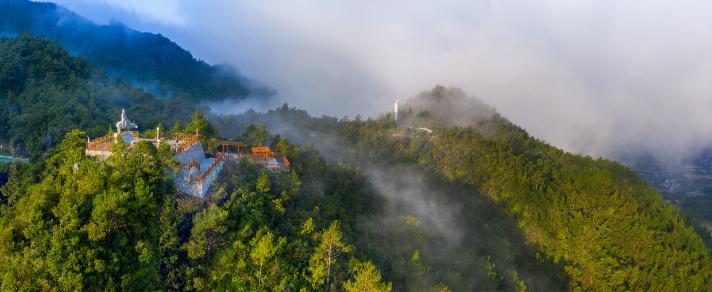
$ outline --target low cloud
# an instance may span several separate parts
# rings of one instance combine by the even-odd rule
[[[272,0],[258,1],[214,1],[207,5],[201,2],[182,0],[158,2],[116,4],[106,0],[107,5],[127,15],[159,15],[164,11],[177,11],[184,24],[127,17],[120,20],[141,30],[160,32],[172,38],[201,58],[213,63],[229,62],[249,76],[277,89],[281,99],[316,114],[372,116],[390,110],[393,98],[404,99],[439,84],[455,86],[495,107],[502,114],[534,135],[566,150],[599,156],[614,157],[626,152],[649,152],[668,159],[687,156],[712,143],[712,79],[712,19],[708,16],[712,3],[703,1],[626,1],[604,0],[573,1],[557,0],[531,1],[432,1],[345,2],[323,1],[289,2]],[[61,0],[69,7],[89,16],[104,13],[82,7],[83,0]]]
[[[447,126],[458,126],[462,127],[475,126],[483,122],[493,119],[497,114],[495,110],[478,99],[468,96],[461,90],[457,88],[448,88],[439,85],[431,90],[425,91],[408,100],[403,106],[405,110],[412,110],[416,112],[426,111],[434,118]]]
[[[392,167],[381,166],[377,167],[369,167],[365,172],[377,193],[387,199],[388,205],[386,215],[395,214],[406,214],[416,217],[425,224],[444,236],[449,244],[459,244],[463,233],[455,216],[461,212],[461,208],[456,204],[444,200],[447,196],[430,185],[426,184],[426,178],[420,173],[405,167]]]

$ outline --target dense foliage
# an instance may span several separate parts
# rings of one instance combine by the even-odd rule
[[[91,159],[84,156],[85,138],[84,132],[72,131],[52,152],[34,181],[12,181],[1,190],[5,199],[0,219],[0,269],[3,290],[28,289],[52,289],[65,290],[97,288],[131,290],[203,290],[209,288],[224,290],[325,289],[372,287],[388,292],[392,284],[384,283],[380,273],[370,261],[352,256],[356,252],[342,231],[347,228],[336,219],[345,212],[322,214],[317,206],[325,202],[331,187],[318,191],[314,182],[319,181],[339,187],[339,180],[358,181],[354,172],[326,165],[315,152],[302,152],[277,136],[272,142],[282,145],[295,159],[295,168],[292,172],[273,173],[258,167],[250,161],[229,165],[214,195],[207,201],[175,194],[170,177],[172,153],[166,143],[157,148],[147,141],[132,145],[116,144],[112,150],[114,155],[106,160]],[[313,203],[309,209],[302,208],[306,198]],[[330,178],[328,173],[344,173]]]
[[[467,213],[470,225],[468,234],[459,241],[437,229],[427,219],[414,216],[413,210],[403,209],[395,213],[373,187],[368,176],[344,164],[330,164],[312,148],[301,150],[278,136],[262,135],[260,127],[247,127],[248,131],[239,135],[252,145],[263,141],[289,155],[294,169],[287,173],[266,172],[248,161],[226,167],[208,202],[175,194],[161,168],[172,165],[165,149],[155,149],[149,144],[114,149],[115,156],[107,161],[97,161],[83,156],[83,133],[73,132],[52,153],[41,172],[28,180],[11,181],[2,191],[6,201],[0,224],[4,240],[0,258],[0,273],[6,275],[5,288],[30,287],[113,287],[127,289],[208,289],[249,290],[342,288],[348,290],[368,287],[386,291],[393,287],[403,290],[436,290],[448,287],[456,290],[495,289],[517,290],[526,288],[541,289],[558,287],[553,278],[558,267],[538,264],[514,226],[499,209],[474,195],[466,204],[474,213]],[[447,187],[447,183],[433,178],[426,182],[434,188]],[[54,250],[63,250],[68,257],[50,257]],[[136,186],[142,181],[149,182],[147,193]],[[466,190],[451,187],[450,192],[463,194]],[[383,275],[377,267],[388,270]],[[66,247],[70,242],[76,251]]]
[[[514,129],[503,139],[488,139],[473,128],[440,129],[435,137],[421,136],[385,147],[389,142],[381,140],[388,127],[382,128],[383,123],[369,123],[345,128],[348,134],[355,130],[358,138],[349,142],[357,144],[366,142],[368,148],[380,147],[394,151],[424,168],[451,179],[476,187],[496,201],[506,204],[508,213],[517,219],[528,240],[539,245],[546,256],[563,263],[571,281],[570,288],[601,289],[702,290],[712,286],[712,265],[708,251],[699,237],[685,221],[679,212],[663,201],[659,194],[618,163],[567,154],[527,136],[522,130]]]
[[[547,256],[565,263],[567,273],[572,279],[571,288],[602,289],[701,290],[712,286],[712,265],[708,251],[699,237],[685,222],[679,212],[664,202],[660,196],[632,173],[617,163],[567,154],[525,136],[515,137],[510,141],[488,141],[471,129],[452,129],[444,131],[425,157],[421,156],[420,164],[449,178],[477,186],[494,199],[506,203],[511,214],[517,217],[528,238],[540,245]]]
[[[159,151],[149,143],[141,143],[130,149],[118,146],[115,154],[108,164],[84,158],[85,135],[76,131],[69,134],[48,159],[40,182],[26,187],[24,194],[6,194],[19,198],[9,210],[3,213],[0,222],[0,255],[3,291],[21,288],[70,290],[93,286],[133,288],[144,287],[159,287],[158,225],[156,224],[159,205],[172,186],[171,182],[165,178],[163,161],[170,157],[170,152]]]
[[[692,197],[687,199],[683,202],[682,207],[686,214],[697,220],[699,224],[695,226],[700,234],[707,235],[702,238],[707,242],[708,246],[712,246],[712,198],[709,196],[700,196],[698,197]]]

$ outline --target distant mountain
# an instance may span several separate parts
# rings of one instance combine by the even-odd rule
[[[241,75],[234,69],[225,65],[215,66],[196,59],[190,53],[162,35],[136,31],[118,22],[113,22],[107,25],[99,25],[61,6],[51,3],[32,2],[24,0],[0,0],[0,35],[12,36],[24,33],[29,33],[53,40],[63,46],[73,54],[85,57],[90,60],[95,67],[103,69],[107,74],[125,79],[162,96],[179,96],[194,100],[213,100],[227,97],[242,98],[252,93],[267,95],[271,94],[271,90],[256,87],[253,82]]]

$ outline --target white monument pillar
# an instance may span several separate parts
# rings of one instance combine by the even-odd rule
[[[394,120],[397,124],[398,120],[398,113],[399,107],[397,98],[394,103]]]

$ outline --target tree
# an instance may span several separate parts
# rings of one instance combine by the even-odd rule
[[[179,133],[183,131],[182,126],[180,120],[176,120],[176,121],[172,127],[171,127],[170,131],[173,133]]]
[[[164,290],[179,290],[183,282],[181,278],[180,271],[179,255],[180,251],[180,238],[178,232],[178,227],[180,222],[181,216],[177,210],[176,203],[174,199],[167,196],[164,200],[160,213],[159,222],[160,237],[159,238],[159,251],[161,254],[161,274],[163,281]]]
[[[216,135],[216,131],[214,127],[210,124],[205,116],[200,112],[196,111],[193,115],[191,122],[187,126],[186,124],[185,132],[192,133],[198,132],[201,137],[201,140],[206,140],[213,137]]]
[[[193,221],[194,225],[192,229],[190,239],[185,245],[188,257],[194,260],[203,259],[210,256],[215,249],[222,245],[227,228],[225,222],[228,216],[228,212],[214,205],[197,213]]]
[[[243,137],[248,139],[253,144],[261,146],[264,145],[265,141],[270,140],[270,134],[266,126],[262,125],[248,124],[245,128]]]
[[[269,136],[269,133],[266,127],[267,126],[262,125],[257,127],[256,127],[254,132],[252,133],[253,141],[254,142],[258,145],[264,145],[265,140],[267,140]]]
[[[361,262],[354,260],[351,264],[351,271],[354,275],[353,279],[345,282],[343,286],[347,292],[370,292],[375,291],[380,292],[387,291],[391,291],[392,287],[392,283],[385,283],[381,282],[381,275],[379,270],[369,261],[365,262]]]
[[[265,278],[263,274],[263,268],[268,262],[272,260],[286,242],[286,239],[282,238],[275,240],[275,236],[266,228],[262,228],[251,242],[252,250],[250,253],[250,257],[254,263],[258,266],[257,275],[256,275],[260,288],[263,284],[263,279]]]
[[[333,221],[328,228],[318,235],[319,243],[310,259],[309,267],[308,269],[311,274],[309,279],[314,289],[317,288],[323,284],[326,280],[326,287],[329,288],[332,267],[336,262],[337,258],[343,254],[348,252],[353,248],[342,241],[342,235],[339,229],[339,221]]]
[[[291,146],[289,142],[288,138],[282,138],[277,142],[276,147],[278,152],[287,155],[289,155],[291,151]]]
[[[269,175],[266,173],[261,173],[258,177],[255,183],[255,188],[257,192],[261,194],[265,194],[269,192],[271,188],[270,189],[270,184]]]
[[[46,160],[41,180],[30,185],[11,213],[3,213],[0,223],[0,272],[7,281],[3,281],[3,290],[21,290],[25,288],[71,290],[92,287],[104,287],[110,290],[160,289],[161,285],[158,221],[158,207],[162,201],[163,191],[170,182],[164,176],[164,169],[156,155],[156,148],[151,144],[142,142],[130,147],[116,147],[114,158],[103,160],[96,160],[85,157],[84,152],[85,135],[79,131],[71,131],[52,152],[52,156]],[[13,226],[19,226],[28,231],[16,236],[7,236],[17,232]]]

